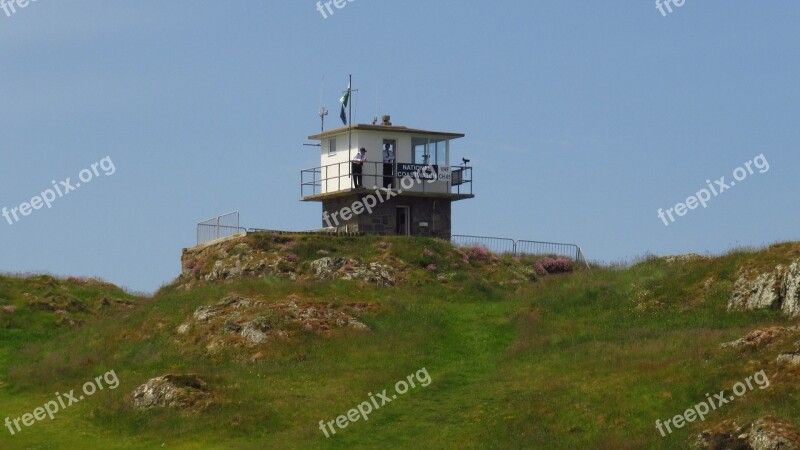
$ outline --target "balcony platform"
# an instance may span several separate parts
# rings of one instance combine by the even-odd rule
[[[326,193],[310,195],[301,197],[301,201],[310,202],[318,202],[350,196],[357,194],[362,194],[366,195],[375,193],[375,189],[369,188],[349,188]],[[406,191],[395,189],[389,189],[399,197],[415,197],[426,198],[443,199],[455,201],[474,198],[475,194],[457,193],[427,192]],[[385,195],[382,187],[375,188],[380,191],[381,195]]]
[[[393,186],[401,187],[390,190],[399,197],[407,197],[438,199],[453,201],[474,198],[472,187],[472,166],[445,166],[399,163],[390,168],[390,174],[384,175],[385,164],[381,162],[365,162],[362,175],[364,188],[352,188],[354,182],[350,161],[339,163],[307,169],[301,171],[300,197],[301,201],[326,201],[361,194],[366,195],[374,192],[390,180]],[[411,187],[404,183],[409,180],[413,181]],[[378,186],[372,188],[366,186]]]

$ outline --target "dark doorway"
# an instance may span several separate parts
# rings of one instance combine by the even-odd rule
[[[410,207],[406,206],[398,206],[396,209],[396,234],[400,236],[410,236]]]

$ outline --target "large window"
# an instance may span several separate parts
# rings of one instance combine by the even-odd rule
[[[447,139],[423,138],[412,138],[413,155],[415,164],[445,165],[447,160]]]

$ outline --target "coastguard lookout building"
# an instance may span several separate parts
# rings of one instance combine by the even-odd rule
[[[392,125],[389,116],[383,116],[381,124],[357,124],[329,130],[310,136],[310,140],[319,141],[320,155],[320,166],[301,171],[301,200],[321,202],[323,211],[322,227],[342,232],[386,235],[406,235],[436,237],[449,240],[451,236],[451,202],[474,197],[472,190],[472,169],[467,158],[462,158],[459,165],[451,166],[451,142],[465,134],[416,129]],[[362,157],[357,157],[361,148],[366,149],[365,162],[354,162]]]

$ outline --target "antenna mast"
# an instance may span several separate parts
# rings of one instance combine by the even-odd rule
[[[324,124],[325,116],[328,115],[328,108],[322,104],[324,89],[324,82],[325,76],[324,78],[324,74],[321,81],[321,88],[319,106],[320,104],[319,114],[321,121],[321,132],[324,132]]]

